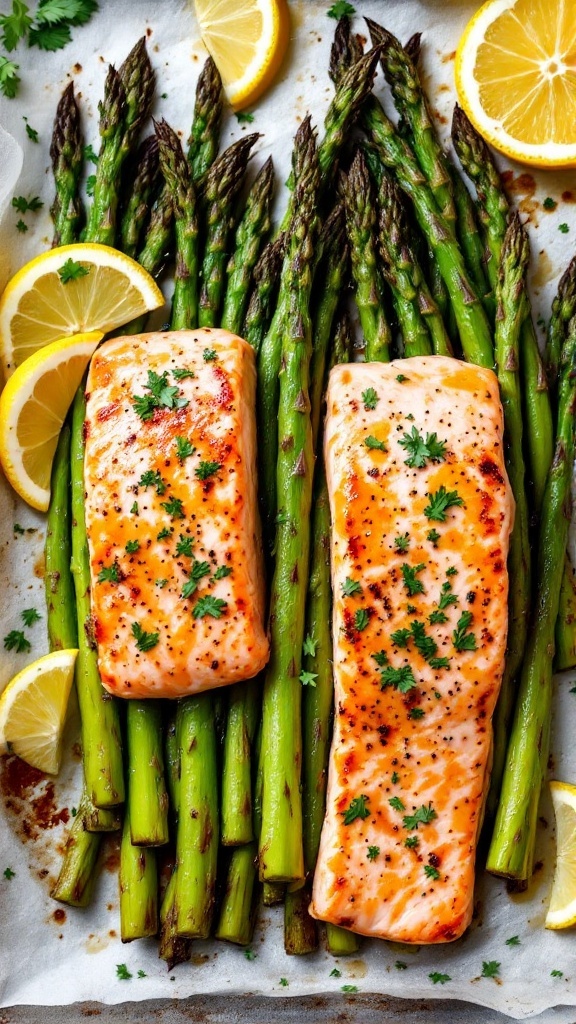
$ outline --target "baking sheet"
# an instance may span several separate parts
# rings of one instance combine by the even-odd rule
[[[116,883],[117,848],[109,841],[93,907],[85,912],[57,907],[47,896],[56,873],[66,826],[80,793],[79,764],[71,716],[66,769],[57,782],[35,784],[34,773],[17,773],[14,759],[7,759],[0,775],[2,834],[0,841],[0,917],[4,939],[0,949],[0,1004],[60,1005],[91,1000],[107,1003],[212,994],[255,993],[262,996],[302,996],[339,993],[342,985],[356,985],[360,994],[374,993],[428,1000],[453,998],[473,1002],[519,1019],[537,1015],[542,1024],[570,1024],[576,1004],[576,950],[574,934],[546,932],[543,928],[554,856],[552,813],[545,793],[535,875],[527,894],[510,898],[500,882],[479,873],[474,921],[467,935],[454,946],[416,949],[364,941],[357,957],[336,961],[323,952],[304,958],[288,958],[283,951],[281,912],[266,911],[252,945],[255,958],[248,961],[242,950],[213,943],[195,943],[192,962],[169,972],[157,958],[156,941],[120,945]],[[30,231],[21,236],[14,227],[19,216],[9,205],[0,225],[0,274],[6,275],[50,244],[49,206],[52,196],[48,151],[52,120],[61,89],[72,76],[81,95],[86,139],[98,150],[97,109],[108,62],[119,64],[138,37],[146,32],[158,80],[155,114],[164,116],[187,137],[195,83],[204,55],[190,5],[177,0],[101,1],[99,14],[77,31],[67,49],[49,55],[21,47],[15,55],[24,80],[18,100],[0,100],[0,124],[18,141],[25,157],[15,194],[40,195],[46,205],[38,214],[26,216]],[[280,183],[287,179],[293,131],[308,110],[319,127],[333,91],[327,75],[329,47],[336,22],[325,16],[330,2],[291,2],[293,36],[289,53],[275,88],[254,108],[254,123],[246,127],[230,113],[225,124],[225,143],[252,129],[262,132],[255,166],[272,152]],[[576,238],[575,173],[535,173],[507,164],[508,184],[529,224],[533,247],[532,286],[536,318],[547,314],[558,276],[573,253]],[[423,57],[430,98],[442,132],[447,134],[453,99],[453,54],[462,28],[477,4],[418,0],[356,1],[357,29],[363,31],[362,14],[378,19],[404,40],[417,29],[423,31]],[[42,517],[25,508],[0,478],[0,619],[3,635],[21,625],[20,609],[42,606]],[[557,778],[576,780],[573,677],[566,675],[557,679],[552,774]],[[1,651],[0,687],[25,663],[25,656]],[[34,628],[31,658],[46,652],[45,619]],[[20,168],[17,148],[2,169],[2,185]],[[482,962],[496,959],[501,965],[498,979],[481,978]],[[40,135],[37,146],[26,137],[24,115]],[[118,963],[125,963],[133,978],[121,982],[115,974]],[[545,212],[541,203],[548,195],[559,202],[555,211]],[[444,985],[431,983],[431,971],[451,976]],[[509,947],[505,940],[517,934],[521,944]],[[8,0],[0,0],[0,12],[9,10]],[[0,134],[0,158],[7,141]],[[381,77],[378,92],[387,97]]]

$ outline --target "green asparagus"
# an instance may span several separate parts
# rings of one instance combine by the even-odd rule
[[[137,155],[134,173],[129,187],[128,198],[122,213],[119,230],[119,248],[128,255],[135,259],[143,238],[144,230],[153,200],[158,190],[160,175],[157,140],[155,135],[150,135],[142,142]]]
[[[134,846],[131,841],[129,816],[125,815],[120,851],[119,890],[121,941],[127,942],[140,938],[157,935],[158,927],[158,882],[155,850]]]
[[[227,876],[226,887],[221,906],[215,937],[220,940],[228,941],[241,945],[247,945],[251,942],[254,929],[256,909],[257,873],[255,865],[257,854],[257,843],[251,842],[237,848],[233,851]]]
[[[57,881],[51,892],[51,898],[73,907],[87,907],[91,901],[96,879],[96,868],[101,842],[101,835],[87,831],[85,817],[89,808],[88,801],[83,797],[66,842],[63,862]]]
[[[284,256],[285,237],[283,233],[275,239],[267,243],[253,271],[253,287],[246,313],[242,330],[242,335],[252,346],[258,356],[263,341],[270,327],[274,305],[278,289],[279,278]]]
[[[218,154],[221,121],[224,101],[224,95],[220,74],[211,56],[207,57],[197,82],[194,112],[187,156],[192,172],[192,180],[199,187]]]
[[[78,640],[75,606],[74,585],[70,569],[71,549],[70,460],[71,431],[69,423],[65,422],[61,430],[52,468],[50,505],[47,518],[45,552],[45,587],[50,651],[76,648]]]
[[[80,179],[83,163],[82,136],[80,122],[80,113],[74,93],[74,85],[71,81],[63,93],[57,109],[50,149],[56,191],[54,201],[50,210],[54,225],[53,246],[65,245],[77,241],[84,215],[82,201],[80,195]]]
[[[221,840],[224,845],[234,846],[249,843],[254,839],[252,807],[252,766],[254,737],[260,712],[261,679],[252,679],[230,688],[223,755],[221,813]]]
[[[146,232],[143,245],[138,254],[137,259],[143,268],[154,277],[158,276],[167,258],[172,235],[173,221],[173,209],[172,196],[168,186],[164,185],[151,210],[150,219]]]
[[[161,709],[156,701],[129,700],[127,710],[126,730],[127,746],[127,773],[128,777],[127,816],[129,820],[131,839],[134,846],[160,846],[168,843],[168,797],[164,776],[164,761],[162,747],[162,722]]]
[[[190,167],[183,152],[179,137],[163,119],[156,124],[156,135],[158,140],[160,168],[170,193],[175,222],[176,250],[176,260],[174,274],[174,292],[172,304],[171,325],[173,330],[195,328],[198,323],[198,293],[199,269],[198,236],[199,232],[196,194],[191,178]]]

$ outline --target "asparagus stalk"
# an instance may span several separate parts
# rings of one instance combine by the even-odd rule
[[[139,252],[137,259],[141,266],[153,276],[158,276],[167,257],[172,235],[173,219],[173,207],[171,193],[169,187],[165,184],[151,209],[150,220],[145,236],[143,245]]]
[[[177,915],[175,899],[176,885],[176,867],[174,867],[171,874],[164,896],[160,910],[159,958],[167,962],[169,971],[178,964],[189,960],[191,944],[189,940],[177,936],[176,931]]]
[[[313,342],[310,369],[310,400],[313,448],[317,453],[328,352],[334,348],[335,341],[333,329],[337,311],[347,281],[349,264],[349,247],[346,240],[345,220],[341,206],[336,206],[327,220],[322,230],[324,250],[323,258],[315,277],[315,300],[313,310]]]
[[[88,215],[87,238],[104,244],[113,245],[115,240],[120,181],[122,168],[128,156],[134,149],[139,133],[149,114],[153,96],[155,76],[146,49],[146,40],[143,36],[132,50],[118,71],[110,66],[105,85],[104,100],[99,104],[101,146],[95,179],[93,203]]]
[[[224,290],[228,247],[235,200],[242,186],[251,150],[259,137],[255,132],[235,142],[214,162],[207,174],[203,195],[205,240],[201,274],[202,282],[199,303],[199,327],[218,327]]]
[[[128,816],[132,844],[136,846],[160,846],[168,843],[168,797],[164,775],[164,761],[162,747],[162,718],[160,705],[155,701],[130,700],[127,709],[127,735]]]
[[[348,174],[341,177],[341,189],[344,200],[347,233],[349,241],[356,302],[366,345],[365,357],[367,361],[388,361],[392,339],[390,330],[383,306],[382,285],[378,263],[376,238],[377,228],[377,209],[370,176],[362,151],[358,149],[350,166]]]
[[[55,186],[55,196],[50,212],[54,223],[53,247],[72,243],[77,240],[84,214],[79,185],[83,162],[82,136],[80,122],[80,112],[74,93],[74,85],[71,81],[64,91],[57,107],[50,150]]]
[[[174,292],[172,306],[171,325],[173,330],[196,327],[198,320],[198,284],[199,264],[198,241],[198,220],[195,190],[191,178],[190,168],[183,152],[179,138],[170,126],[163,120],[155,124],[156,134],[158,142],[160,167],[170,194],[175,221],[176,249],[176,262],[174,274]]]
[[[486,315],[467,273],[462,254],[456,239],[453,226],[440,212],[429,184],[420,170],[413,152],[406,142],[398,136],[392,124],[375,98],[371,98],[364,106],[363,121],[365,129],[375,146],[383,164],[392,169],[399,185],[412,201],[419,225],[434,254],[450,296],[464,353],[469,361],[490,368],[493,363],[492,338]]]
[[[91,901],[96,879],[96,867],[101,841],[101,834],[86,831],[86,814],[91,811],[85,795],[82,800],[66,842],[63,861],[57,881],[51,892],[51,897],[59,902],[76,907],[87,907]]]
[[[224,845],[234,846],[250,843],[254,838],[252,814],[252,757],[254,738],[260,710],[261,679],[252,679],[230,688],[224,745],[222,777],[221,819],[221,840]]]
[[[165,773],[169,799],[168,803],[176,821],[179,813],[180,782],[180,764],[179,741],[177,730],[177,711],[172,705],[165,729]]]
[[[71,551],[70,458],[71,432],[69,423],[65,422],[61,430],[52,468],[50,505],[47,518],[45,552],[45,587],[50,651],[76,648],[78,640],[75,606],[74,585],[70,568]]]
[[[529,512],[526,493],[524,464],[521,389],[519,378],[519,342],[523,321],[530,311],[526,287],[526,277],[529,260],[528,238],[517,214],[512,214],[502,248],[497,298],[495,342],[496,363],[504,415],[506,455],[506,466],[515,501],[515,516],[508,557],[509,590],[508,609],[508,635],[505,668],[494,720],[493,764],[488,809],[492,817],[498,797],[505,760],[510,721],[514,707],[517,678],[522,664],[527,639],[531,594],[531,564],[529,526]]]
[[[558,672],[567,670],[576,666],[576,571],[569,553],[567,551],[561,587],[558,618],[556,624],[554,670]]]
[[[241,335],[252,345],[258,356],[263,341],[270,327],[275,300],[277,295],[279,278],[284,256],[285,242],[285,237],[282,233],[275,239],[267,243],[253,270],[253,288],[248,305]]]
[[[127,942],[140,938],[156,935],[158,928],[158,882],[155,850],[134,846],[131,840],[129,816],[126,814],[123,827],[120,854],[119,882],[121,941]]]
[[[218,151],[224,96],[221,78],[217,68],[210,55],[205,62],[197,82],[195,104],[191,133],[188,143],[188,160],[192,173],[192,179],[197,185],[201,183],[217,156]]]
[[[575,450],[574,435],[576,400],[576,319],[572,318],[563,348],[559,373],[559,400],[555,450],[545,489],[537,556],[537,592],[507,756],[499,805],[486,867],[493,873],[520,880],[528,879],[532,872],[540,790],[547,768],[549,752],[552,687],[552,653],[570,516],[570,492]]]
[[[208,938],[214,908],[219,829],[218,816],[218,774],[216,733],[211,694],[205,693],[179,701],[177,727],[180,743],[180,813],[178,818],[176,847],[177,857],[174,899],[176,919],[176,935],[186,938]]]
[[[241,220],[236,231],[234,250],[227,267],[227,279],[221,323],[221,327],[239,335],[244,320],[249,294],[253,271],[259,257],[264,242],[271,228],[271,210],[274,186],[274,168],[271,156],[261,168],[249,193]]]
[[[311,318],[309,309],[312,280],[311,267],[318,216],[317,205],[320,177],[314,134],[307,118],[298,131],[302,147],[302,159],[295,162],[294,218],[290,232],[286,286],[287,303],[282,344],[282,367],[278,416],[278,458],[277,481],[279,514],[276,563],[272,585],[270,618],[271,656],[265,676],[262,731],[263,770],[262,821],[259,849],[261,879],[271,881],[295,881],[304,877],[300,783],[301,745],[301,684],[299,679],[304,628],[304,590],[307,578],[310,537],[309,518],[312,498],[313,452],[309,397],[309,372],[312,344]]]
[[[215,934],[215,938],[246,946],[251,942],[255,923],[256,903],[255,899],[257,876],[255,861],[257,857],[257,843],[251,842],[234,849],[227,874],[226,889],[222,902],[217,928]]]
[[[124,801],[124,785],[118,705],[103,688],[99,677],[96,648],[90,604],[90,566],[84,507],[84,446],[85,394],[82,386],[78,391],[73,405],[71,435],[72,529],[72,572],[75,588],[79,652],[76,664],[76,685],[80,709],[85,784],[89,799],[97,807],[110,808]]]
[[[144,229],[160,179],[160,172],[157,140],[155,135],[150,135],[142,142],[137,155],[134,174],[130,185],[128,197],[120,222],[119,233],[119,246],[126,254],[135,259],[143,238]]]
[[[352,33],[350,17],[342,16],[337,22],[330,54],[329,71],[329,77],[337,87],[346,70],[357,63],[363,55],[363,45],[359,36]]]

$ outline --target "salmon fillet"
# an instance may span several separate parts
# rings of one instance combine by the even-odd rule
[[[85,466],[86,516],[90,556],[92,615],[102,681],[107,690],[122,697],[179,697],[255,676],[268,661],[268,643],[264,623],[264,579],[256,487],[255,408],[256,373],[254,351],[245,341],[221,329],[146,334],[107,340],[94,354],[88,375]]]
[[[410,943],[436,943],[457,939],[471,922],[475,851],[489,771],[492,715],[502,677],[507,633],[507,552],[515,508],[504,466],[502,412],[494,373],[444,357],[419,357],[385,364],[358,364],[333,368],[328,386],[325,454],[331,506],[335,704],[335,727],[330,761],[326,812],[314,882],[311,913],[318,918],[370,936]]]

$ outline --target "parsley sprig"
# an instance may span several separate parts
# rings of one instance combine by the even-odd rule
[[[411,831],[418,830],[420,824],[424,825],[429,823],[437,817],[437,813],[434,809],[431,803],[427,805],[421,805],[413,814],[404,816],[403,821],[404,827]]]
[[[160,408],[175,409],[181,409],[187,407],[189,403],[184,397],[179,396],[180,388],[176,385],[169,385],[167,370],[160,375],[153,371],[149,370],[147,376],[147,382],[143,388],[150,393],[142,396],[132,395],[132,405],[137,414],[144,422],[153,418],[156,409]]]
[[[464,611],[457,622],[457,626],[452,635],[453,645],[457,651],[474,651],[477,647],[476,637],[473,633],[468,631],[468,627],[473,623],[473,616],[471,612]]]
[[[348,808],[342,812],[344,819],[344,824],[349,825],[357,819],[365,819],[370,816],[370,811],[367,805],[369,802],[369,797],[366,795],[361,795],[352,799]]]
[[[414,425],[410,433],[405,432],[402,438],[398,443],[408,454],[405,464],[411,468],[424,468],[428,462],[439,462],[445,460],[446,455],[445,448],[447,441],[439,441],[436,433],[426,433],[426,439]]]
[[[425,507],[424,512],[425,516],[430,520],[445,522],[447,510],[452,507],[462,507],[465,503],[456,490],[448,492],[443,485],[436,492],[428,493],[429,504]]]
[[[136,641],[137,648],[142,652],[147,652],[156,646],[159,641],[159,632],[146,632],[138,622],[133,622],[131,627],[132,633]]]

